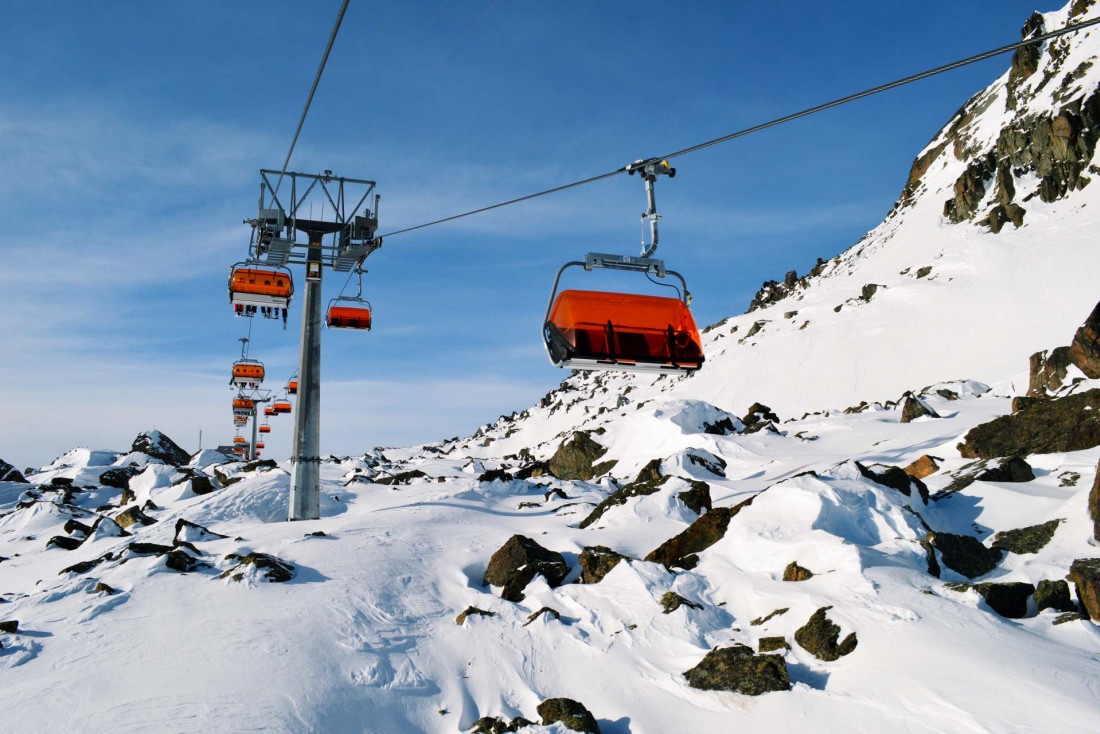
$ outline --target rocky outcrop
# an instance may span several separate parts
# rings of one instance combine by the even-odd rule
[[[1093,389],[1059,398],[1042,401],[1019,413],[1000,417],[971,429],[957,447],[964,458],[984,458],[1078,451],[1100,445],[1100,389]]]
[[[673,591],[670,591],[663,594],[660,600],[663,614],[669,614],[675,611],[681,607],[686,607],[692,609],[703,609],[702,605],[691,601]]]
[[[753,497],[731,508],[715,508],[699,518],[681,533],[662,544],[645,557],[645,561],[661,563],[667,568],[678,567],[688,569],[694,568],[698,561],[697,554],[717,542],[724,536],[730,521],[734,517],[745,507],[752,503]]]
[[[563,442],[548,462],[548,470],[554,477],[564,480],[589,480],[610,470],[614,465],[613,461],[596,463],[598,459],[606,453],[607,449],[593,440],[589,432],[577,431],[570,440]]]
[[[502,587],[501,598],[515,602],[523,601],[524,597],[523,590],[536,575],[542,575],[551,587],[560,586],[569,572],[569,568],[561,554],[544,548],[533,540],[521,535],[514,535],[499,549],[492,556],[483,577],[483,584]]]
[[[185,451],[168,436],[156,430],[151,430],[139,434],[132,443],[131,451],[140,452],[171,465],[177,466],[186,465],[190,460],[190,454]]]
[[[234,581],[241,581],[247,574],[251,574],[262,580],[274,583],[280,583],[290,581],[294,576],[295,567],[287,562],[265,553],[252,552],[244,556],[236,554],[230,554],[225,557],[227,561],[236,561],[236,565],[222,573],[218,578],[228,578]]]
[[[1068,347],[1059,347],[1049,351],[1045,350],[1032,354],[1029,360],[1029,387],[1027,393],[1028,397],[1036,398],[1045,397],[1047,393],[1055,391],[1062,387],[1066,380],[1070,363]]]
[[[1072,342],[1067,351],[1068,360],[1090,379],[1100,378],[1100,303],[1098,303],[1085,322],[1076,332]]]
[[[1091,488],[1088,500],[1088,508],[1090,517],[1093,522],[1093,539],[1100,542],[1100,462],[1098,462],[1096,469],[1096,473],[1093,484]]]
[[[27,483],[27,481],[21,472],[16,469],[15,467],[0,459],[0,481],[8,482]]]
[[[595,718],[582,703],[568,698],[554,698],[545,700],[537,706],[536,710],[541,719],[541,725],[546,726],[559,722],[571,730],[585,734],[600,734],[600,729]]]
[[[786,566],[783,573],[782,580],[786,582],[798,582],[811,579],[814,575],[809,569],[799,566],[796,561],[793,561]]]
[[[1083,609],[1091,620],[1100,621],[1100,558],[1076,559],[1071,565],[1068,579],[1075,585],[1076,595]]]
[[[819,659],[825,661],[834,661],[854,651],[858,644],[858,639],[854,632],[847,635],[843,641],[839,641],[840,627],[827,618],[826,612],[833,607],[827,606],[818,609],[803,627],[796,630],[794,637],[798,644]]]
[[[996,466],[989,466],[974,476],[975,480],[1014,483],[1022,483],[1034,480],[1035,476],[1032,467],[1022,458],[1018,456],[1014,456],[1001,460]]]
[[[895,490],[910,498],[915,491],[923,502],[928,502],[929,492],[926,485],[919,479],[913,477],[900,467],[882,464],[864,465],[856,461],[855,464],[862,476],[878,484]]]
[[[728,647],[712,649],[697,665],[683,674],[690,686],[697,689],[706,690],[728,691],[754,696],[770,692],[790,690],[791,686],[785,661],[781,655],[755,654],[751,648],[745,645],[738,644]]]
[[[938,551],[943,562],[948,568],[968,578],[973,579],[991,572],[999,564],[1003,554],[1001,550],[987,548],[974,537],[947,533],[929,532],[926,537],[926,542]]]
[[[460,626],[464,624],[466,620],[472,616],[477,616],[492,617],[497,616],[495,612],[484,610],[474,606],[469,606],[456,617],[455,623]]]
[[[1042,580],[1037,584],[1034,596],[1036,603],[1037,611],[1041,612],[1046,609],[1052,609],[1062,612],[1073,612],[1078,609],[1071,599],[1067,582],[1060,580]]]
[[[940,418],[939,414],[925,402],[911,392],[905,393],[900,401],[900,423],[909,423],[921,417]]]
[[[662,461],[656,458],[644,466],[634,481],[615,491],[601,502],[578,526],[583,529],[590,526],[599,520],[607,510],[615,506],[625,504],[630,497],[651,495],[656,492],[670,478],[660,472]]]
[[[158,522],[147,515],[137,506],[133,506],[115,515],[113,518],[116,524],[123,529],[136,525],[146,526]]]
[[[1016,619],[1026,617],[1028,612],[1028,599],[1035,593],[1036,589],[1032,584],[1020,582],[1000,583],[990,582],[976,584],[960,583],[950,583],[945,586],[956,591],[976,590],[983,599],[992,610],[1003,617]]]
[[[794,270],[787,272],[782,283],[774,280],[765,281],[752,299],[746,312],[749,313],[764,308],[780,301],[789,296],[810,286],[810,279],[820,274],[828,262],[818,257],[816,264],[806,276],[800,278]]]
[[[1037,553],[1050,542],[1062,521],[1057,519],[1039,525],[999,532],[993,537],[992,548],[1005,550],[1017,554],[1032,554]]]
[[[790,645],[783,636],[779,636],[761,637],[758,643],[758,652],[763,653],[777,651],[790,650]]]
[[[578,557],[578,562],[581,568],[581,574],[578,580],[579,583],[588,584],[599,583],[621,560],[633,560],[605,546],[586,546]]]
[[[554,620],[560,620],[561,616],[560,612],[550,607],[541,607],[541,608],[530,614],[527,618],[523,625],[525,627],[531,624],[541,617],[546,616]]]
[[[936,459],[926,454],[920,457],[905,467],[904,472],[915,479],[921,480],[934,473],[939,470],[940,466]]]
[[[770,430],[775,431],[775,425],[780,422],[779,417],[767,406],[761,403],[757,402],[751,405],[743,418],[741,419],[745,427],[743,433],[750,434],[765,430]]]
[[[680,493],[676,496],[687,508],[699,515],[712,509],[712,500],[709,485],[705,482],[697,480],[690,480],[691,488]]]
[[[115,467],[107,470],[102,473],[99,478],[99,482],[101,486],[111,487],[121,489],[128,489],[128,484],[130,479],[144,471],[144,467],[141,467],[136,464],[131,464],[124,467]]]

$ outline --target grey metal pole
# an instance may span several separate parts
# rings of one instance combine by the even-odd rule
[[[307,255],[299,370],[299,386],[291,462],[292,466],[290,492],[289,521],[320,519],[319,467],[320,368],[321,324],[321,278],[322,266],[321,233],[309,233],[310,240]]]
[[[257,450],[256,446],[258,438],[258,419],[257,421],[258,411],[254,400],[254,406],[251,412],[252,426],[251,451],[251,460],[254,461],[258,458],[256,454]]]

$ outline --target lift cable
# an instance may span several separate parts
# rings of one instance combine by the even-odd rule
[[[290,146],[274,190],[276,195],[289,165],[289,163],[313,99],[344,16],[349,4],[350,0],[344,0],[338,13],[305,104]]]
[[[991,50],[912,75],[763,123],[656,158],[656,160],[665,160],[681,156],[839,106],[898,87],[950,71],[1021,48],[1034,45],[1099,24],[1100,18],[1096,18]],[[593,183],[629,172],[629,165],[613,171],[549,189],[414,226],[386,233],[381,238],[390,237],[437,225]]]

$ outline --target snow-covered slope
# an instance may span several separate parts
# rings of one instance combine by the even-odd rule
[[[1011,398],[1024,392],[1028,354],[1068,342],[1099,297],[1089,278],[1097,265],[1095,160],[1100,32],[1091,31],[1014,60],[1013,71],[970,101],[921,155],[895,212],[860,243],[802,280],[769,286],[753,311],[706,332],[707,366],[690,379],[578,374],[535,405],[459,439],[323,462],[321,520],[287,524],[287,464],[234,462],[209,450],[189,458],[163,434],[143,433],[128,451],[74,449],[21,481],[0,481],[0,731],[459,732],[476,724],[494,733],[519,716],[538,723],[537,707],[547,698],[568,697],[589,707],[602,734],[750,731],[1085,732],[1097,729],[1100,632],[1079,614],[1064,580],[1073,561],[1098,557],[1088,508],[1100,447],[1027,456],[1034,479],[1010,482],[982,473],[998,463],[963,459],[956,446],[970,429],[1011,411]],[[788,676],[765,695],[699,689],[685,678],[714,648],[773,652],[755,661]],[[499,549],[517,534],[561,555],[565,583],[554,585],[549,571],[526,584],[517,602],[483,579]],[[1032,589],[1011,619],[987,587],[969,588],[946,547],[967,544],[986,562],[973,580]],[[999,554],[991,549],[997,534],[1023,528],[1047,542]],[[1040,20],[1045,28],[1100,13],[1094,2],[1079,1]],[[905,421],[896,400],[907,390],[939,416]],[[835,623],[843,649],[819,649],[810,621]],[[593,557],[625,556],[601,579],[578,583]],[[924,457],[926,495],[899,468]],[[1060,610],[1040,607],[1038,588],[1064,592]],[[564,734],[567,725],[548,721],[515,730]],[[1080,396],[1100,383],[1083,379],[1063,389]]]

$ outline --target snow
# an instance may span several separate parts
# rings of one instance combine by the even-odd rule
[[[251,468],[207,449],[193,456],[189,469],[220,477],[214,492],[196,496],[184,472],[142,454],[77,448],[28,476],[32,484],[0,483],[0,620],[19,620],[19,632],[0,636],[0,706],[7,731],[125,731],[459,732],[482,716],[537,718],[535,707],[549,696],[577,698],[594,713],[604,734],[743,731],[829,732],[874,731],[946,732],[1095,731],[1100,701],[1100,629],[1086,620],[1055,625],[1052,609],[1013,620],[999,616],[974,592],[958,592],[929,572],[923,541],[928,528],[989,540],[998,532],[1060,519],[1053,540],[1036,554],[1009,554],[983,581],[1061,580],[1074,560],[1098,556],[1087,507],[1100,449],[1028,457],[1037,478],[1022,484],[980,481],[928,503],[869,480],[856,464],[904,466],[927,453],[942,467],[924,480],[933,496],[974,467],[955,447],[970,428],[1010,412],[1010,398],[1026,389],[1027,358],[1034,351],[1066,344],[1096,301],[1098,185],[1048,205],[1032,199],[1024,226],[994,235],[974,224],[947,225],[941,209],[965,163],[945,153],[931,167],[918,197],[828,266],[810,287],[762,310],[728,319],[704,336],[708,364],[692,378],[577,374],[544,401],[460,439],[322,462],[321,520],[286,523],[290,465]],[[784,636],[792,690],[755,696],[691,689],[682,675],[715,646],[757,643],[767,636]],[[481,583],[488,559],[514,533],[561,553],[572,570],[566,584],[553,589],[539,576],[516,604]],[[743,505],[722,539],[701,552],[696,568],[670,570],[642,559],[697,518],[678,497],[694,480],[707,483],[715,508]],[[578,430],[588,431],[615,466],[588,482],[551,478],[480,482],[480,474],[546,460]],[[122,490],[98,486],[104,470],[133,465],[140,469],[128,488],[155,524],[119,529],[105,519],[75,551],[45,546],[72,519],[88,525],[122,510]],[[795,642],[792,635],[821,607],[859,646],[837,661],[823,663]],[[668,480],[653,493],[610,508],[589,528],[578,527],[593,508],[656,458]],[[970,125],[972,145],[988,145],[1004,125],[1005,76],[978,99],[989,108]],[[574,584],[583,548],[599,544],[629,556],[597,584]],[[132,542],[172,545],[181,519],[179,552],[200,562],[193,572],[174,571],[165,555],[135,553]],[[237,560],[250,553],[269,554],[294,567],[292,580],[277,584]],[[739,417],[757,400],[778,412],[777,432],[746,433]],[[902,424],[896,401],[912,390],[942,417]],[[1094,55],[1096,31],[1069,45],[1065,72]],[[659,599],[670,590],[701,606],[664,613]],[[1057,78],[1025,103],[1034,110],[1053,107]],[[794,560],[815,574],[803,582],[783,582],[783,569]],[[395,486],[376,482],[415,469],[426,475]],[[454,622],[469,605],[495,613]],[[528,617],[544,606],[559,611],[560,619]],[[1080,83],[1100,84],[1100,63]],[[859,296],[868,283],[880,286],[869,302]],[[565,733],[560,723],[524,731]],[[727,420],[734,433],[706,431]],[[1088,379],[1066,391],[1100,387]],[[64,570],[100,558],[86,571]]]

